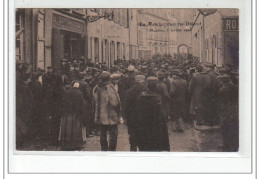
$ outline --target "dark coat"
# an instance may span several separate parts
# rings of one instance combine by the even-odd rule
[[[43,131],[42,130],[44,125],[46,125],[46,114],[44,109],[43,111],[44,101],[44,94],[43,87],[41,83],[37,81],[33,81],[29,83],[29,87],[32,93],[33,98],[32,111],[32,120],[33,128],[37,130],[37,132]]]
[[[140,151],[170,151],[168,132],[166,120],[165,121],[161,97],[160,94],[154,92],[148,91],[142,93],[138,99],[138,105],[137,103],[138,113],[138,118],[139,122],[138,126],[138,146]]]
[[[127,90],[129,90],[135,83],[135,78],[136,74],[134,72],[126,74],[126,76],[123,76],[121,80],[120,80],[118,85],[119,89],[118,91],[121,101],[125,101],[123,100],[125,99]]]
[[[222,120],[221,126],[222,130],[223,137],[224,151],[238,151],[239,143],[239,104],[238,95],[239,97],[238,90],[238,86],[230,83],[226,83],[219,91],[220,105],[219,104],[220,111],[220,116]]]
[[[175,76],[173,83],[174,89],[172,90],[171,99],[171,106],[172,114],[175,120],[181,117],[184,117],[186,105],[186,97],[188,85],[186,81],[186,80],[176,77]]]
[[[47,74],[43,76],[43,88],[45,97],[45,111],[48,116],[52,116],[54,118],[60,118],[60,111],[61,101],[63,96],[65,92],[63,87],[62,78],[59,74],[55,73],[47,73]]]
[[[161,96],[162,103],[163,109],[163,113],[166,120],[167,118],[170,114],[170,97],[167,86],[166,86],[165,82],[161,81],[158,83],[157,90],[158,88],[158,92]]]
[[[138,98],[142,92],[146,91],[146,87],[144,84],[136,83],[133,87],[128,90],[126,96],[124,107],[124,118],[125,118],[128,130],[129,137],[129,141],[131,145],[138,145],[138,140],[140,136],[139,132],[139,128],[138,109]]]
[[[79,89],[75,88],[70,88],[65,94],[62,101],[62,111],[61,132],[61,144],[62,148],[69,149],[73,149],[78,148],[83,144],[82,129],[82,122],[84,114],[84,98],[82,93]]]
[[[219,84],[217,79],[217,74],[212,70],[207,73],[207,80],[208,86],[206,86],[206,91],[204,95],[208,98],[207,99],[205,106],[206,106],[206,115],[205,122],[209,124],[213,125],[217,123],[218,123],[217,114],[218,93],[219,88]]]
[[[209,85],[209,82],[207,78],[207,74],[205,73],[197,73],[195,74],[194,74],[190,82],[189,86],[191,93],[192,97],[191,98],[190,113],[192,114],[196,114],[196,110],[204,111],[206,106],[205,105],[207,100],[207,96],[205,95],[206,91],[206,87],[207,89]]]
[[[16,73],[16,138],[17,136],[16,140],[22,140],[23,136],[26,135],[30,127],[31,123],[32,116],[32,112],[33,98],[32,93],[30,89],[26,84],[23,79],[23,74],[21,71],[17,70]]]
[[[135,128],[138,122],[138,118],[137,120],[138,115],[138,111],[137,106],[138,98],[142,92],[146,91],[146,87],[144,84],[136,83],[133,87],[128,90],[127,93],[125,101],[124,110],[124,116],[127,122],[127,125],[130,129],[131,127]]]
[[[92,120],[94,118],[94,114],[93,101],[92,91],[90,87],[87,82],[81,81],[78,83],[80,84],[79,88],[83,95],[85,103],[84,104],[84,112],[85,112],[83,124],[85,125],[83,126],[86,126],[88,121]]]

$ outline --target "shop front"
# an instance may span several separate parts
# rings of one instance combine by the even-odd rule
[[[233,17],[235,18],[224,18],[223,21],[224,39],[224,62],[225,64],[229,64],[233,66],[237,69],[239,68],[239,31],[238,27],[239,27],[238,21],[238,17]]]
[[[53,13],[52,18],[52,57],[51,64],[57,68],[58,70],[60,67],[61,59],[64,58],[71,60],[78,59],[83,56],[83,57],[87,57],[86,32],[86,26],[85,22],[75,18],[66,15],[55,13]]]

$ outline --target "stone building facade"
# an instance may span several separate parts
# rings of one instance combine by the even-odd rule
[[[162,24],[169,22],[168,16],[166,10],[164,9],[138,9],[138,49],[139,57],[142,58],[149,58],[155,54],[161,54],[161,55],[170,53],[169,52],[169,33],[167,30],[167,26],[161,25],[160,26],[160,22]]]
[[[113,66],[115,60],[121,59],[123,60],[136,59],[138,58],[137,35],[137,9],[16,9],[16,60],[25,60],[31,63],[35,71],[38,68],[46,70],[48,66],[54,66],[59,70],[62,58],[73,59],[84,57],[85,60],[90,59],[93,63],[104,62],[109,66]]]
[[[204,14],[198,10],[194,10],[194,23],[198,24],[192,27],[192,49],[193,55],[198,56],[201,62],[210,62],[219,66],[225,64],[229,64],[237,68],[239,67],[239,18],[239,14],[238,9],[217,9],[211,14]]]

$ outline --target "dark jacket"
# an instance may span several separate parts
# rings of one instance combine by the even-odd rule
[[[137,117],[139,121],[138,124],[138,146],[140,151],[170,151],[168,132],[167,125],[166,121],[164,117],[164,113],[162,104],[161,95],[155,92],[153,92],[148,90],[140,94],[137,104],[138,113],[138,117]]]
[[[187,88],[188,86],[186,80],[176,77],[175,77],[173,82],[174,86],[174,89],[171,95],[171,108],[173,112],[174,118],[176,118],[183,117],[185,112],[186,100]]]
[[[161,81],[160,80],[157,87],[158,91],[158,92],[161,96],[163,109],[163,113],[166,120],[168,116],[169,116],[170,112],[170,97],[167,86],[166,86],[165,82]]]
[[[126,98],[124,104],[124,116],[127,122],[127,126],[130,127],[136,127],[137,123],[137,115],[138,117],[137,110],[138,112],[137,105],[137,101],[140,94],[146,90],[146,86],[144,84],[136,83],[134,86],[127,91]]]
[[[62,148],[66,148],[71,149],[80,147],[83,143],[82,132],[82,122],[84,114],[84,99],[83,95],[79,89],[75,88],[70,88],[65,94],[62,100],[62,110],[61,131],[61,142]]]
[[[199,110],[203,110],[205,109],[205,105],[207,100],[207,98],[205,94],[206,92],[206,88],[210,87],[209,86],[209,81],[206,73],[198,73],[194,74],[190,82],[189,86],[191,93],[192,97],[191,98],[190,112],[191,114],[195,114],[195,109]]]

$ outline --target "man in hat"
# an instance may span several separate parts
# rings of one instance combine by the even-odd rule
[[[141,66],[141,73],[142,75],[146,75],[147,73],[147,67],[148,66],[145,65]]]
[[[63,58],[62,60],[61,58],[61,75],[66,75],[67,77],[69,69],[68,65],[67,61],[68,63],[67,59]]]
[[[27,81],[27,77],[26,73],[27,69],[27,65],[25,61],[17,61],[16,64],[16,147],[18,148],[22,146],[26,141],[28,135],[27,135],[30,129],[32,116],[32,111],[33,97],[31,91],[26,82]]]
[[[122,79],[120,84],[119,85],[119,93],[121,100],[121,101],[125,101],[124,100],[126,96],[126,91],[132,87],[134,85],[135,81],[135,75],[136,77],[135,71],[135,67],[133,65],[129,65],[127,69],[127,73],[126,74]]]
[[[157,88],[159,93],[161,96],[162,100],[162,104],[165,117],[165,119],[168,119],[170,112],[170,97],[168,88],[166,84],[166,80],[165,80],[167,76],[167,75],[164,71],[160,71],[158,74],[158,78],[159,80]]]
[[[86,79],[85,75],[81,73],[79,76],[80,79],[79,79],[78,83],[80,84],[79,89],[82,93],[84,98],[84,109],[85,113],[84,117],[83,124],[86,130],[86,136],[89,137],[93,137],[92,132],[94,128],[94,122],[93,117],[94,119],[93,112],[93,108],[92,101],[93,103],[92,94],[92,90],[89,85],[86,81]]]
[[[69,68],[68,76],[68,80],[69,84],[70,84],[74,81],[78,80],[78,71],[75,70],[75,65],[71,64]]]
[[[101,134],[100,135],[101,150],[104,151],[115,151],[116,149],[117,144],[118,128],[117,124],[118,125],[120,117],[120,100],[119,96],[111,82],[110,75],[111,75],[108,71],[103,71],[101,74],[101,80],[97,86],[93,89],[93,92],[95,104],[95,122],[100,125]],[[107,140],[107,131],[109,134],[109,143]]]
[[[139,151],[170,151],[168,132],[167,125],[163,108],[161,95],[157,92],[157,87],[159,80],[157,77],[148,77],[147,80],[148,85],[146,86],[149,88],[138,97],[137,106],[137,111],[138,117],[137,115],[138,123],[138,143]]]
[[[176,69],[175,69],[172,71],[173,75],[173,82],[174,90],[172,90],[171,97],[171,115],[172,119],[176,121],[176,131],[179,132],[183,132],[184,129],[183,124],[183,120],[185,117],[186,99],[187,89],[188,85],[186,81],[182,78],[182,74],[180,70]]]
[[[52,144],[57,144],[58,141],[59,129],[61,115],[60,111],[61,101],[63,96],[65,92],[63,88],[62,79],[60,75],[56,73],[54,68],[50,66],[50,67],[46,68],[48,69],[47,74],[43,76],[43,83],[44,93],[46,96],[46,103],[45,101],[46,106],[46,110],[47,118],[48,126],[46,130],[49,131],[48,136]]]
[[[138,119],[138,115],[137,110],[138,112],[137,104],[138,98],[142,92],[146,91],[145,78],[145,76],[143,75],[136,75],[135,80],[136,83],[127,91],[124,107],[124,118],[126,119],[128,130],[130,147],[130,151],[137,151],[139,134],[138,131],[139,126]]]
[[[33,73],[31,78],[31,82],[28,85],[31,91],[33,97],[32,112],[32,131],[31,135],[36,137],[42,139],[45,137],[46,137],[46,133],[44,133],[44,126],[47,124],[45,123],[46,117],[46,113],[43,109],[42,111],[42,106],[44,106],[44,100],[45,95],[43,89],[42,80],[42,76],[44,72],[43,70],[39,69],[38,69],[34,72]]]
[[[189,89],[191,93],[191,96],[190,113],[192,116],[193,114],[198,125],[204,124],[204,123],[206,116],[206,102],[208,99],[205,94],[206,92],[206,86],[209,86],[207,78],[207,73],[205,72],[203,72],[203,68],[200,64],[196,67],[197,73],[194,73],[192,78],[189,84]]]
[[[118,85],[121,78],[121,74],[117,73],[114,73],[111,75],[112,83],[113,84],[115,88],[117,93],[118,93],[118,89],[119,89]]]
[[[205,63],[206,68],[207,70],[207,74],[208,86],[206,86],[206,91],[205,95],[206,95],[208,99],[206,102],[207,102],[206,107],[206,113],[205,124],[213,126],[212,125],[218,124],[217,123],[217,109],[216,111],[217,105],[216,107],[218,96],[217,97],[218,91],[218,84],[216,79],[217,77],[217,73],[215,73],[214,69],[215,65],[211,63]]]

